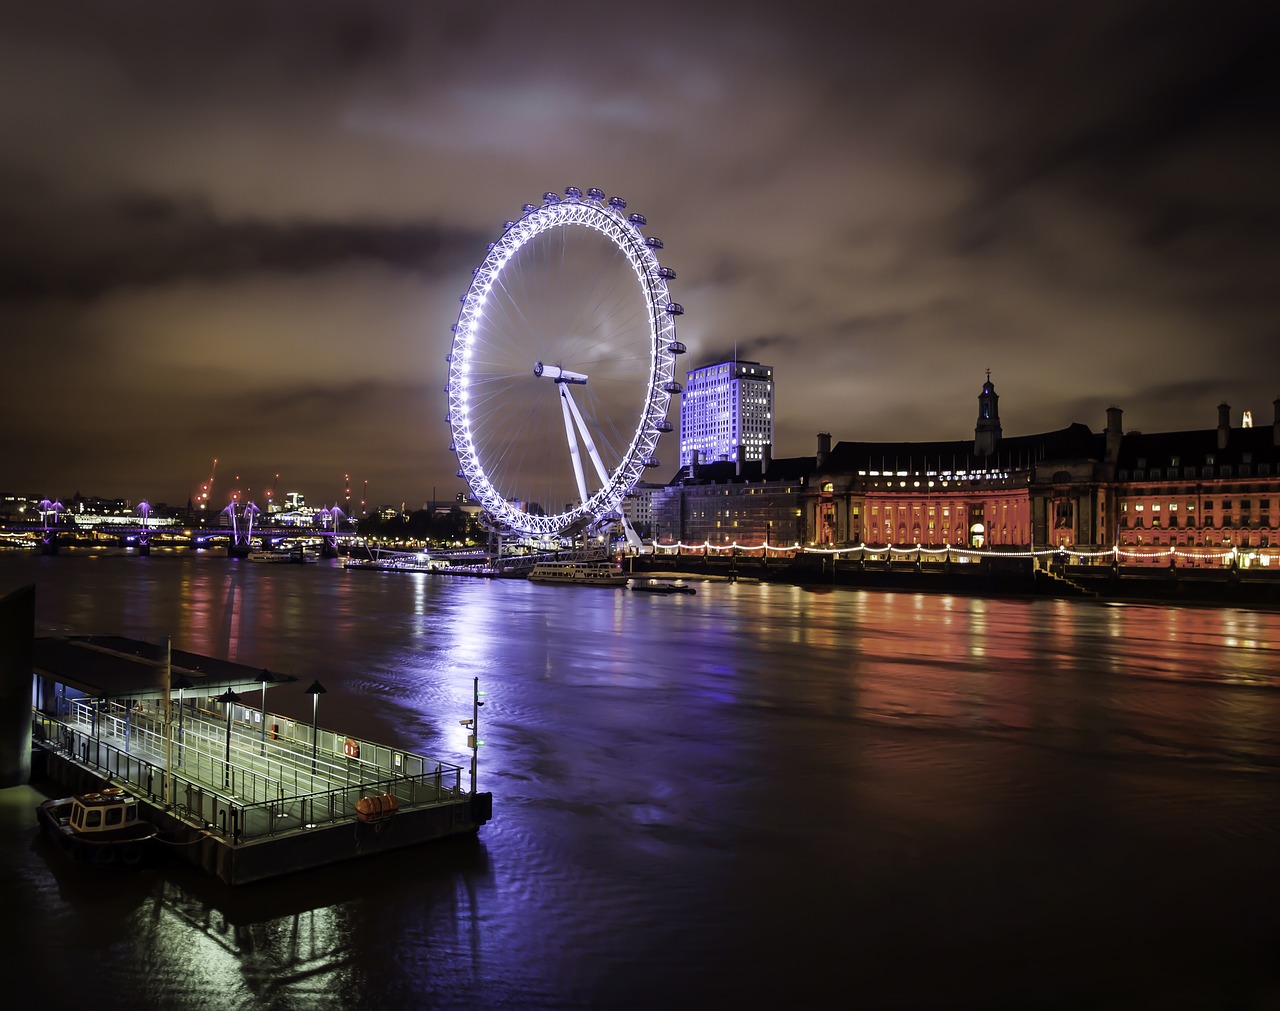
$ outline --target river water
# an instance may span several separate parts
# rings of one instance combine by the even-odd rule
[[[479,788],[494,793],[494,819],[473,839],[449,841],[233,890],[177,865],[103,878],[71,865],[38,835],[33,788],[0,790],[5,988],[63,1008],[88,988],[101,1008],[466,1008],[973,1007],[1280,1007],[1280,613],[1031,599],[997,600],[754,584],[700,584],[697,596],[658,597],[611,590],[304,566],[264,566],[207,555],[103,556],[0,557],[0,592],[36,583],[39,634],[119,633],[295,674],[299,683],[272,690],[267,708],[309,721],[308,683],[322,681],[319,724],[463,765],[473,676],[485,691]]]

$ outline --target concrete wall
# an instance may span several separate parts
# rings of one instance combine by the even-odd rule
[[[30,585],[0,597],[0,789],[29,783],[31,770],[31,722],[35,596],[35,585]]]

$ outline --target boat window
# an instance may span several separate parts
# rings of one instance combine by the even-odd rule
[[[106,810],[106,824],[110,826],[122,824],[124,811],[122,807],[114,806]]]
[[[84,810],[84,826],[87,828],[93,828],[101,826],[101,810],[95,808]]]
[[[126,821],[131,821],[136,820],[136,804],[129,804],[126,808]]]
[[[71,825],[78,827],[81,825],[83,818],[83,810],[75,806],[72,811],[71,820]]]

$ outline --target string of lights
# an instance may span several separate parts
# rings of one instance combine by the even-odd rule
[[[861,545],[839,548],[825,548],[798,544],[784,545],[765,542],[754,544],[713,544],[708,541],[699,544],[675,543],[653,545],[656,552],[674,553],[681,551],[712,553],[741,552],[761,552],[766,555],[789,556],[808,554],[834,557],[860,555],[866,560],[875,561],[900,557],[981,559],[986,558],[1049,558],[1096,564],[1101,559],[1148,562],[1162,560],[1181,560],[1199,564],[1233,565],[1241,562],[1266,566],[1280,563],[1280,547],[1240,549],[1234,546],[1223,550],[1191,551],[1181,548],[1135,550],[1118,547],[1087,551],[1064,547],[1050,547],[1020,551],[996,551],[945,545],[940,547],[884,545],[876,546]]]

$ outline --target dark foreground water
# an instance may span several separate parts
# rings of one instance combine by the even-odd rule
[[[600,1008],[849,1007],[1280,1008],[1280,614],[1242,611],[792,589],[786,586],[703,584],[694,598],[345,570],[332,565],[269,567],[209,556],[130,557],[0,557],[0,593],[35,581],[41,632],[118,632],[296,674],[299,685],[273,690],[268,708],[309,720],[309,681],[324,682],[318,722],[463,764],[473,675],[484,689],[480,787],[493,792],[495,818],[479,835],[233,891],[178,867],[104,878],[70,865],[37,834],[33,789],[0,790],[4,990],[50,1007],[69,1007],[78,992],[97,994],[86,1006],[146,1008]]]

